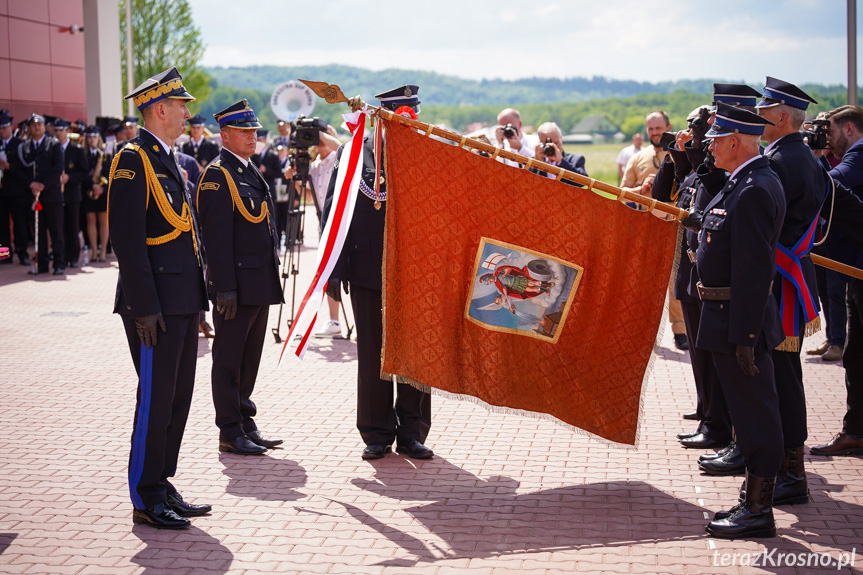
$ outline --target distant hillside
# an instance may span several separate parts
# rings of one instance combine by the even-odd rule
[[[710,94],[715,81],[735,82],[740,80],[728,79],[721,80],[707,79],[652,83],[609,79],[604,77],[582,78],[527,78],[515,80],[470,80],[431,72],[390,69],[379,71],[340,65],[284,67],[276,66],[222,67],[206,68],[217,86],[227,86],[271,93],[276,86],[286,81],[300,78],[323,81],[339,85],[347,96],[359,94],[366,100],[371,100],[375,94],[404,84],[416,84],[420,86],[420,98],[424,105],[433,106],[501,106],[531,103],[577,102],[614,97],[625,97],[643,94],[669,94],[679,91],[703,94]],[[844,86],[805,85],[803,89],[822,93],[845,92]]]
[[[375,93],[409,83],[419,84],[422,104],[422,120],[461,131],[474,122],[495,123],[498,111],[507,106],[518,106],[525,125],[535,127],[546,121],[556,121],[566,135],[581,120],[589,115],[604,114],[628,135],[643,129],[644,114],[657,108],[669,112],[675,130],[684,127],[686,115],[696,106],[710,101],[713,79],[655,83],[614,80],[600,77],[560,79],[532,78],[510,81],[498,80],[476,81],[426,72],[390,69],[378,72],[346,66],[285,67],[255,66],[241,68],[211,68],[207,70],[212,77],[212,91],[206,99],[192,103],[193,110],[200,113],[211,123],[212,114],[243,98],[248,99],[264,126],[271,130],[276,127],[269,101],[273,89],[284,81],[300,78],[323,81],[339,85],[347,96],[359,94],[372,104]],[[808,85],[800,86],[820,102],[809,108],[810,115],[845,104],[845,88],[841,86]],[[313,114],[337,126],[341,124],[340,114],[346,111],[345,105],[329,105],[319,99]]]

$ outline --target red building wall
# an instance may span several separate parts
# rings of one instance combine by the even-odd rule
[[[61,29],[74,25],[83,26],[83,0],[0,0],[0,108],[10,109],[16,123],[26,119],[32,112],[62,117],[69,120],[86,119],[86,91],[84,38],[83,33],[73,34]]]

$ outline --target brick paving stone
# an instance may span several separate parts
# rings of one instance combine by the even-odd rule
[[[757,541],[716,541],[704,535],[705,515],[734,504],[741,478],[700,475],[695,462],[701,451],[681,449],[673,434],[695,427],[679,417],[694,406],[694,388],[687,355],[673,348],[670,330],[665,330],[646,389],[638,449],[619,449],[536,418],[487,412],[474,404],[435,397],[430,444],[437,456],[429,461],[416,461],[394,454],[374,463],[360,460],[361,443],[355,428],[356,345],[350,340],[314,340],[303,363],[291,360],[281,371],[275,368],[280,347],[268,332],[255,395],[259,425],[267,435],[286,440],[282,448],[254,458],[219,453],[209,383],[212,340],[199,339],[196,387],[175,483],[188,500],[213,504],[211,516],[195,518],[189,531],[163,532],[132,524],[126,476],[136,381],[119,318],[110,314],[118,270],[114,262],[70,270],[65,278],[29,277],[22,266],[0,266],[0,427],[11,431],[0,445],[0,573],[236,573],[471,573],[802,573],[808,571],[784,566],[759,569],[714,565],[714,553],[817,552],[834,556],[857,549],[858,570],[863,561],[863,469],[858,458],[805,456],[813,502],[775,510],[780,538]],[[803,356],[803,370],[807,389],[810,445],[826,442],[840,428],[845,398],[842,366]],[[297,289],[303,291],[314,264],[314,250],[303,250]],[[816,346],[824,339],[820,332],[804,344]],[[19,438],[39,438],[39,449]],[[277,309],[271,310],[270,327],[276,327]]]

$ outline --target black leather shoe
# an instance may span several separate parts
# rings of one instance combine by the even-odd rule
[[[212,509],[211,505],[205,504],[200,504],[198,505],[185,502],[179,493],[174,493],[167,496],[167,506],[178,515],[182,517],[191,517],[204,515],[209,513]]]
[[[692,412],[685,413],[682,415],[682,419],[687,420],[697,420],[699,419],[697,414],[698,413],[694,411]]]
[[[773,499],[775,479],[757,477],[746,471],[746,495],[744,501],[737,504],[722,518],[712,520],[706,528],[707,532],[715,537],[725,539],[742,539],[768,537],[776,537],[776,530],[773,512]]]
[[[224,452],[245,455],[261,455],[266,452],[266,448],[252,442],[247,436],[244,435],[229,441],[224,441],[220,440],[219,445],[219,451]]]
[[[381,444],[368,444],[362,452],[362,459],[367,460],[374,460],[383,458],[386,454],[390,452],[390,446]]]
[[[189,520],[179,516],[165,503],[160,503],[149,509],[133,509],[132,519],[134,524],[146,524],[161,529],[181,529],[188,528],[191,523]]]
[[[740,448],[734,443],[734,448],[726,452],[723,456],[712,459],[699,462],[699,469],[703,472],[709,475],[716,475],[721,476],[743,474],[745,471],[745,463]]]
[[[724,457],[732,450],[736,448],[736,443],[733,441],[726,446],[720,450],[714,453],[708,454],[703,454],[699,456],[698,461],[699,463],[710,460],[714,460],[719,458]]]
[[[425,446],[417,440],[410,440],[404,445],[399,444],[396,449],[397,453],[404,454],[415,459],[430,459],[434,456],[433,451]]]
[[[64,275],[65,273],[65,268],[57,268],[53,270],[53,275],[57,276],[60,275]]]
[[[689,346],[688,339],[686,334],[674,334],[674,343],[676,348],[680,350],[688,350]]]
[[[676,434],[677,439],[680,440],[687,439],[695,436],[700,434],[700,432],[696,430],[697,431],[691,432],[684,432]]]
[[[725,443],[716,441],[702,433],[698,434],[688,438],[681,439],[680,442],[685,448],[696,449],[707,449],[724,447]]]
[[[270,449],[282,444],[284,440],[276,439],[267,439],[261,436],[258,430],[257,430],[246,433],[246,437],[250,440],[256,445]]]

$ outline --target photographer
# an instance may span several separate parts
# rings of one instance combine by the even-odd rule
[[[847,346],[844,351],[844,365],[846,372],[847,411],[844,418],[842,431],[826,444],[811,447],[812,455],[846,455],[863,452],[863,360],[863,353],[860,348],[863,343],[863,280],[852,279],[848,287],[847,302],[849,316],[847,339]],[[846,105],[825,114],[828,121],[827,142],[835,157],[841,158],[841,162],[829,172],[836,182],[843,184],[859,197],[863,196],[863,109],[857,106]],[[836,237],[832,231],[828,236],[830,255],[858,268],[863,267],[863,251],[851,244],[845,236]],[[827,271],[841,281],[839,273]],[[834,256],[833,251],[843,252]]]
[[[495,135],[498,147],[533,159],[535,146],[537,142],[536,138],[525,135],[522,130],[522,121],[519,112],[512,108],[506,108],[499,113],[497,118],[499,126],[495,130]],[[504,163],[511,166],[520,167],[520,164],[512,160],[502,159]]]
[[[588,175],[585,169],[585,159],[582,155],[564,152],[561,131],[557,124],[553,122],[547,122],[539,126],[537,133],[540,141],[534,148],[534,157],[544,162],[568,171],[574,172],[587,177]],[[554,180],[557,176],[531,167],[530,171]],[[568,180],[563,180],[566,184],[577,185],[576,183]]]

